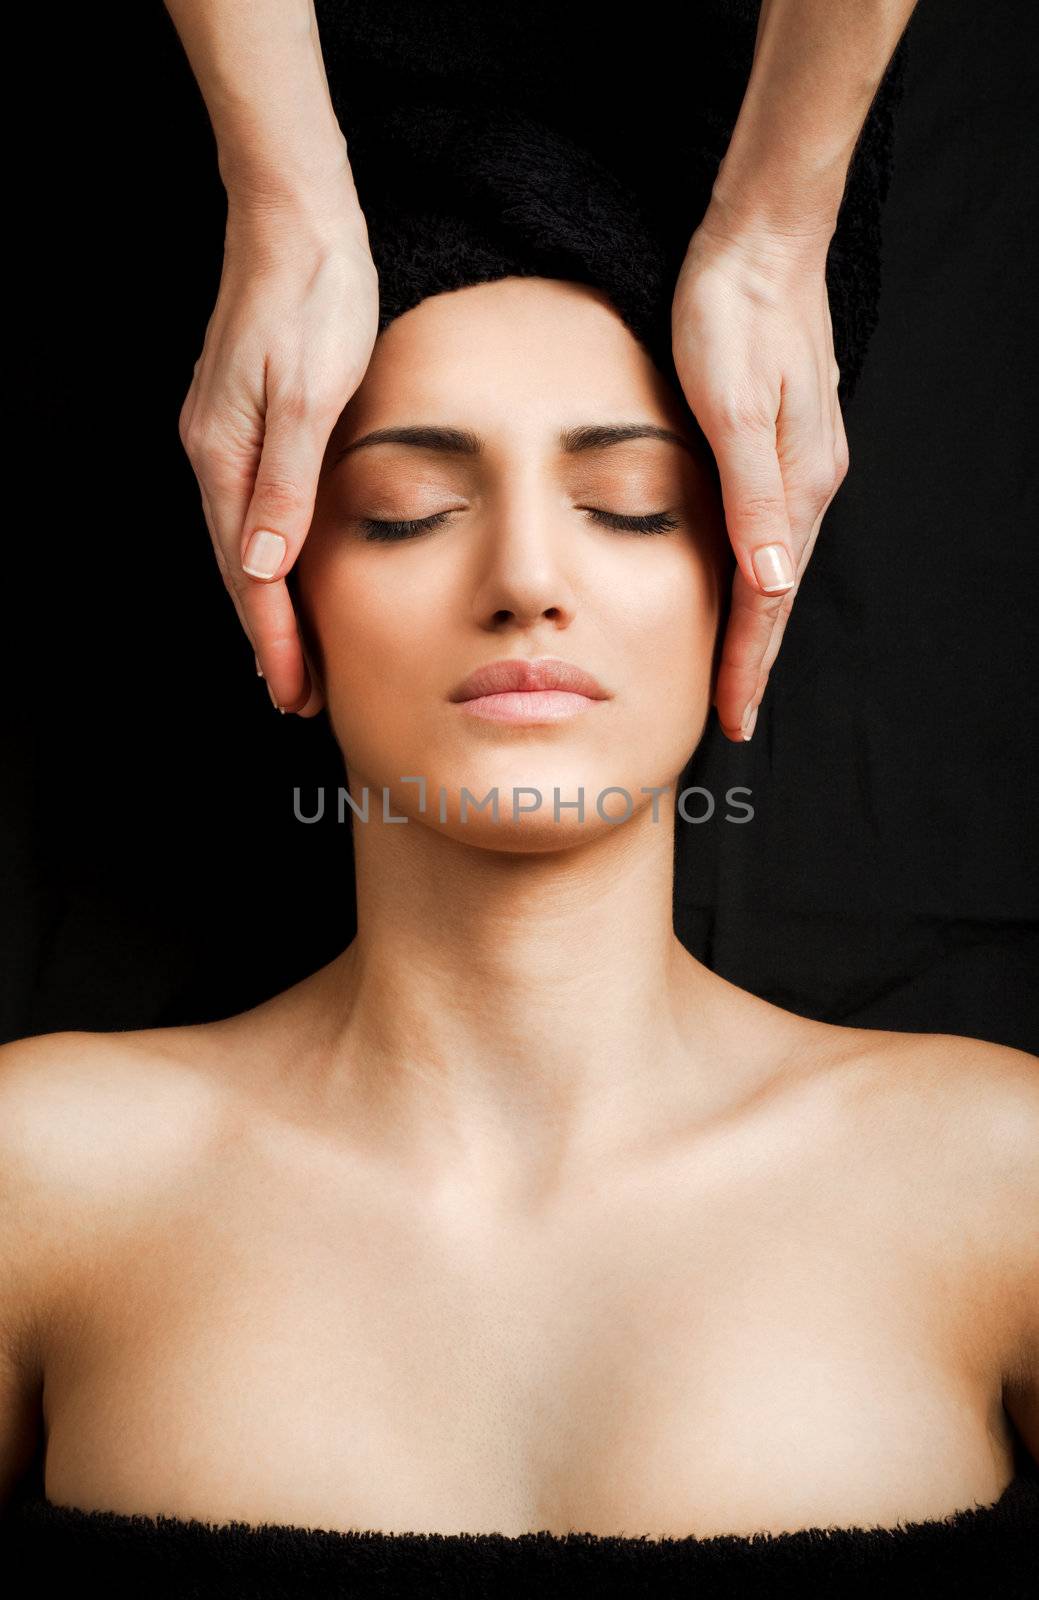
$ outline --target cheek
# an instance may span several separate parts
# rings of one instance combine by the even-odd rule
[[[388,750],[398,738],[408,738],[416,718],[426,715],[423,685],[432,693],[445,675],[450,679],[450,661],[444,661],[444,631],[435,621],[445,615],[446,599],[436,593],[434,573],[409,572],[402,561],[365,559],[366,552],[353,550],[323,561],[307,574],[310,613],[321,643],[325,672],[325,697],[331,724],[345,756],[360,760],[381,746]]]
[[[698,717],[703,700],[709,698],[713,651],[721,611],[716,569],[709,551],[691,541],[671,546],[664,559],[657,558],[640,572],[633,569],[625,586],[625,602],[618,619],[619,636],[626,638],[626,655],[633,664],[632,683],[643,714],[655,717],[660,722],[688,727],[690,718]]]

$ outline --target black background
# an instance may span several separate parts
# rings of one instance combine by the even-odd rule
[[[28,52],[37,109],[12,156],[24,187],[25,281],[10,332],[27,343],[11,489],[25,481],[30,509],[23,525],[10,514],[4,635],[10,651],[2,797],[7,820],[3,946],[5,1038],[64,1029],[110,1030],[206,1020],[250,1006],[331,958],[355,933],[349,830],[302,826],[292,818],[292,786],[340,782],[340,763],[323,718],[309,724],[274,712],[220,580],[176,421],[219,284],[224,203],[206,111],[165,10],[157,5],[41,12]],[[826,519],[749,747],[730,746],[713,721],[685,781],[752,788],[753,823],[679,824],[675,927],[691,951],[732,981],[802,1014],[864,1026],[958,1033],[1036,1049],[1034,832],[1037,473],[1035,383],[1035,40],[1027,0],[923,0],[913,20],[893,179],[884,217],[884,282],[879,326],[846,416],[852,469]]]

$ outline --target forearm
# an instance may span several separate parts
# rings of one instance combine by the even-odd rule
[[[915,4],[915,0],[762,0],[753,66],[737,123],[714,187],[711,206],[724,223],[786,235],[827,239],[832,235],[854,149],[873,98]]]
[[[331,103],[312,0],[165,0],[206,104],[216,139],[220,172],[230,198],[295,199],[311,190],[343,187],[350,200],[357,202],[344,139]]]

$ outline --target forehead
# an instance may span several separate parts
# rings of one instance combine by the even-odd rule
[[[485,440],[524,433],[537,441],[555,440],[576,422],[609,424],[638,420],[689,438],[691,420],[649,356],[601,292],[561,280],[509,278],[432,296],[391,322],[377,340],[368,369],[335,428],[338,447],[365,434],[401,424],[456,425]]]

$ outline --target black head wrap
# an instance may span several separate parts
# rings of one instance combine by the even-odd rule
[[[408,185],[406,193],[372,192],[365,213],[380,284],[380,328],[429,295],[513,275],[558,278],[592,285],[604,291],[629,329],[676,384],[670,353],[670,305],[675,283],[664,251],[622,185],[586,150],[514,109],[502,113],[434,108],[421,118],[424,159],[439,162],[435,210],[429,186]],[[386,137],[408,139],[409,123],[400,116],[383,129]]]
[[[593,285],[602,291],[680,394],[671,353],[671,306],[675,283],[692,231],[701,220],[747,84],[759,7],[750,0],[707,0],[682,6],[644,5],[622,32],[610,33],[605,9],[582,0],[561,7],[556,0],[437,0],[318,0],[317,10],[332,99],[343,130],[380,280],[380,328],[429,295],[511,275],[556,277]],[[893,113],[902,80],[904,40],[879,91],[857,148],[826,269],[843,399],[852,393],[876,319],[880,277],[880,212],[890,173]]]

